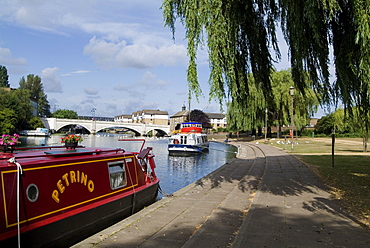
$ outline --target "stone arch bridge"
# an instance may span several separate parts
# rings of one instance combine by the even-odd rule
[[[136,135],[145,135],[152,131],[156,133],[160,133],[162,135],[170,135],[170,126],[168,125],[145,124],[141,123],[128,123],[105,121],[92,120],[72,119],[48,118],[41,118],[42,121],[45,127],[52,131],[56,132],[62,128],[69,125],[75,125],[81,126],[87,129],[90,133],[94,134],[99,131],[108,128],[125,128],[135,132]]]

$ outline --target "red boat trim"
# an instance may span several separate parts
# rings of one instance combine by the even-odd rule
[[[50,212],[37,216],[22,221],[18,224],[20,224],[40,218],[49,215],[68,209],[99,199],[107,196],[116,194],[125,190],[138,186],[138,183],[135,184],[124,188],[122,188],[113,192],[96,197],[76,204],[72,205]],[[123,158],[121,157],[117,158],[116,156],[115,158],[103,159],[99,160],[85,161],[80,162],[63,164],[59,165],[51,166],[46,166],[35,168],[31,168],[23,169],[23,171],[38,170],[47,168],[51,168],[67,166],[77,164],[88,163],[92,163],[104,161],[119,160]],[[10,170],[8,171],[3,171],[1,172],[2,184],[3,194],[4,208],[6,224],[7,229],[9,227],[15,226],[19,223],[14,223],[10,224],[8,222],[7,208],[5,192],[4,179],[3,175],[7,173],[15,173],[18,171],[16,170]],[[134,171],[136,179],[136,182],[138,182],[138,177],[137,172],[135,169]],[[135,156],[128,156],[124,158],[132,158]],[[136,167],[136,160],[134,160],[135,164]]]
[[[47,168],[54,168],[59,167],[68,166],[76,164],[82,164],[94,162],[99,162],[113,160],[122,159],[122,157],[113,157],[115,158],[104,159],[89,161],[81,161],[73,163],[69,163],[57,165],[51,166],[46,166],[34,168],[31,168],[23,169],[23,171],[36,170]],[[3,171],[2,173],[16,172],[18,170],[10,170],[8,171]],[[126,158],[132,158],[135,156],[126,156],[128,157],[123,157]]]

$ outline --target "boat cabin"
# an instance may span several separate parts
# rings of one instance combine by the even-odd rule
[[[68,150],[60,147],[41,147],[18,149],[11,153],[0,153],[0,247],[15,247],[19,243],[25,247],[69,246],[87,237],[128,216],[155,201],[157,197],[159,180],[154,171],[155,166],[154,157],[150,147],[137,152],[128,152],[123,149],[91,148],[79,147],[74,150]]]

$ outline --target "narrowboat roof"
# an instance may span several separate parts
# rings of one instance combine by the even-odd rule
[[[135,153],[131,152],[125,152],[125,150],[120,148],[113,149],[105,148],[86,148],[81,146],[73,150],[66,150],[64,146],[53,147],[49,147],[33,147],[31,151],[30,148],[19,148],[12,153],[0,153],[0,167],[8,166],[8,160],[14,157],[17,161],[21,163],[34,162],[35,160],[42,161],[46,161],[59,160],[64,159],[64,160],[80,158],[81,159],[85,158],[90,160],[95,157],[108,156],[114,156],[131,155]]]

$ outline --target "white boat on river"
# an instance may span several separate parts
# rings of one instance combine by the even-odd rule
[[[186,122],[181,124],[181,130],[173,135],[169,138],[168,151],[171,153],[199,153],[205,151],[209,149],[209,142],[206,134],[202,133],[202,127],[201,123],[195,122]]]
[[[20,131],[20,135],[25,136],[44,136],[42,137],[50,136],[50,132],[49,129],[43,128],[36,128],[36,130],[24,130]]]

